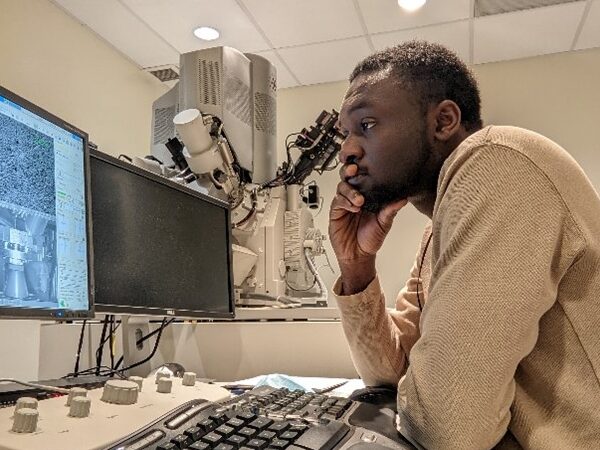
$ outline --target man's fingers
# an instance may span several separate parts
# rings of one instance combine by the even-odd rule
[[[351,203],[355,206],[362,206],[364,203],[364,197],[355,189],[349,184],[345,182],[340,182],[337,187],[337,194],[341,195],[347,199]]]
[[[331,205],[331,214],[332,218],[340,216],[347,212],[357,213],[360,212],[360,206],[356,206],[345,197],[341,194],[338,193],[334,198]],[[339,214],[341,211],[343,214]]]
[[[349,164],[343,164],[339,170],[340,178],[342,181],[346,181],[347,178],[356,175],[358,171],[358,166],[355,164],[351,163]]]

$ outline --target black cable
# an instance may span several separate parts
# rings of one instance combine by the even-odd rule
[[[149,356],[140,361],[129,366],[119,370],[115,370],[114,372],[124,373],[126,371],[130,370],[143,364],[150,360],[155,354],[158,348],[161,337],[163,330],[175,320],[175,318],[171,318],[168,322],[166,317],[164,318],[160,326],[157,331],[158,335],[157,335],[153,349]]]
[[[82,325],[79,339],[76,356],[76,359],[73,372],[76,374],[78,373],[79,369],[80,358],[81,354],[84,336],[85,329],[87,321],[87,320],[84,319]]]
[[[162,333],[162,329],[170,324],[175,321],[175,318],[171,318],[165,325],[165,317],[162,322],[160,327],[149,333],[136,341],[136,347],[140,345],[147,340],[158,333]],[[121,356],[117,362],[114,368],[115,371],[123,371],[127,369],[117,370],[123,361],[124,357],[125,356]],[[156,338],[159,339],[159,337]]]
[[[419,284],[422,288],[421,276],[421,272],[425,257],[426,253],[432,237],[432,233],[431,233],[424,248],[419,267],[418,271],[417,292],[416,290],[418,305],[421,312],[422,310],[422,305],[419,296]]]
[[[111,369],[114,369],[115,360],[114,349],[114,334],[116,330],[115,325],[115,315],[112,315],[111,318],[110,326],[109,343],[110,358],[111,364]]]
[[[110,315],[106,316],[105,316],[103,323],[103,326],[100,339],[100,343],[97,349],[96,354],[96,367],[97,367],[101,366],[102,362],[103,353],[103,349],[105,341],[106,332],[108,327],[108,322]],[[99,375],[98,371],[95,375]]]

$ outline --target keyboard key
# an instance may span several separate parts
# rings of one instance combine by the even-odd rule
[[[158,446],[156,450],[176,450],[177,448],[178,447],[174,444],[170,442],[168,443],[162,444]]]
[[[183,449],[193,442],[188,436],[183,434],[179,434],[172,438],[171,441],[176,447],[178,449]]]
[[[338,442],[349,432],[350,428],[342,422],[331,422],[325,425],[315,425],[307,429],[294,443],[298,446],[303,447],[307,449],[314,450],[328,449],[333,447]]]
[[[214,432],[210,432],[201,438],[201,440],[210,444],[215,444],[219,443],[222,439],[221,435]]]
[[[286,421],[278,421],[269,426],[269,430],[277,433],[281,433],[285,431],[290,427],[290,423]]]
[[[220,426],[214,430],[214,432],[220,434],[225,437],[227,437],[231,435],[236,431],[233,427],[226,425],[222,425]]]
[[[260,439],[252,439],[245,445],[248,447],[252,449],[264,449],[267,445],[267,441]]]
[[[221,424],[225,423],[228,419],[228,418],[225,413],[214,413],[209,416],[209,419],[213,420],[215,423],[220,425]]]
[[[257,438],[264,439],[268,441],[269,441],[277,437],[277,435],[275,432],[267,430],[264,430],[257,435]]]
[[[269,443],[269,448],[272,449],[285,449],[290,443],[290,442],[286,440],[276,439]]]
[[[227,421],[226,424],[227,425],[235,429],[237,429],[243,426],[245,422],[242,419],[235,417]]]
[[[205,419],[197,423],[197,425],[203,432],[207,433],[215,429],[217,425],[213,420],[209,419]]]
[[[199,441],[194,443],[185,450],[207,450],[211,449],[211,445],[207,443]]]
[[[227,439],[226,443],[232,445],[236,448],[240,447],[248,441],[248,438],[240,435],[232,435]]]
[[[291,431],[287,431],[283,433],[278,437],[281,439],[292,441],[298,437],[299,435],[299,433]]]
[[[273,422],[273,420],[267,418],[261,417],[259,417],[249,424],[247,425],[250,427],[255,428],[259,430],[262,430],[270,426]]]
[[[247,411],[237,412],[236,418],[238,418],[242,420],[246,423],[250,422],[256,419],[257,417],[256,415],[251,412]]]
[[[246,437],[251,438],[259,432],[254,428],[245,427],[239,430],[238,430],[237,434],[242,435]]]
[[[213,448],[215,449],[213,450],[233,450],[234,448],[235,447],[229,444],[222,443]]]
[[[197,427],[191,427],[185,430],[184,433],[186,435],[194,442],[200,439],[200,437],[204,434],[200,427],[195,426]]]

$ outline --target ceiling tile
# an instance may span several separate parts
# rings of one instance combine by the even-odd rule
[[[467,62],[469,61],[469,20],[463,21],[417,28],[410,30],[404,30],[395,32],[372,35],[371,38],[376,49],[379,50],[396,45],[413,39],[424,40],[431,42],[436,42],[446,46],[456,52],[460,58]]]
[[[299,45],[352,37],[361,36],[363,33],[357,12],[350,0],[306,0],[302,1],[294,0],[242,0],[275,48]]]
[[[371,53],[369,46],[365,38],[355,38],[345,40],[280,49],[278,51],[297,78],[305,85],[326,82],[346,80],[354,67],[359,61]]]
[[[120,0],[135,12],[138,16],[182,53],[218,46],[231,46],[243,52],[255,52],[269,49],[269,46],[244,12],[234,0],[219,0],[217,5],[215,1],[207,0]],[[199,26],[210,26],[219,30],[222,36],[218,39],[213,41],[202,41],[193,36],[193,30]]]
[[[58,5],[90,28],[141,67],[150,67],[168,64],[179,64],[179,52],[162,39],[117,0],[88,0],[84,2],[77,0],[52,0]]]
[[[423,7],[416,11],[411,13],[404,10],[398,6],[397,0],[358,0],[359,5],[369,33],[373,33],[386,32],[412,28],[457,20],[466,19],[470,17],[470,0],[429,0]]]
[[[595,47],[600,47],[600,1],[595,0],[592,4],[578,40],[575,47],[577,49],[583,49]]]
[[[474,63],[482,63],[527,57],[564,51],[569,51],[586,2],[572,3],[485,17],[474,19]]]
[[[287,68],[281,61],[277,56],[274,51],[270,50],[269,51],[257,52],[257,54],[266,58],[276,67],[277,71],[277,88],[280,89],[297,86],[298,84],[297,82]]]

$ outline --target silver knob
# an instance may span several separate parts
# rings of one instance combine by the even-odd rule
[[[161,378],[170,378],[171,376],[171,374],[166,372],[157,372],[156,375],[155,380],[155,384],[159,384],[158,383]]]
[[[87,390],[83,388],[74,387],[69,390],[68,398],[66,404],[66,406],[70,406],[74,397],[87,397]]]
[[[185,386],[194,386],[196,381],[196,373],[192,372],[185,372],[183,376],[182,384]]]
[[[18,399],[16,404],[15,411],[20,410],[18,409],[24,408],[37,409],[38,405],[38,403],[37,399],[30,397],[22,397]]]
[[[12,431],[18,433],[31,433],[35,431],[37,426],[37,423],[39,415],[38,410],[29,408],[22,408],[16,411],[15,411],[13,424]]]
[[[80,396],[72,399],[70,407],[69,416],[77,418],[84,418],[89,416],[91,405],[91,399],[84,397]]]
[[[128,380],[136,383],[140,392],[142,391],[143,383],[143,378],[138,376],[130,376],[129,378],[128,376]]]
[[[170,393],[172,389],[172,379],[164,377],[158,380],[157,392],[162,393]]]
[[[138,397],[138,386],[135,382],[124,380],[108,380],[105,384],[101,400],[107,403],[125,405],[136,404]]]

